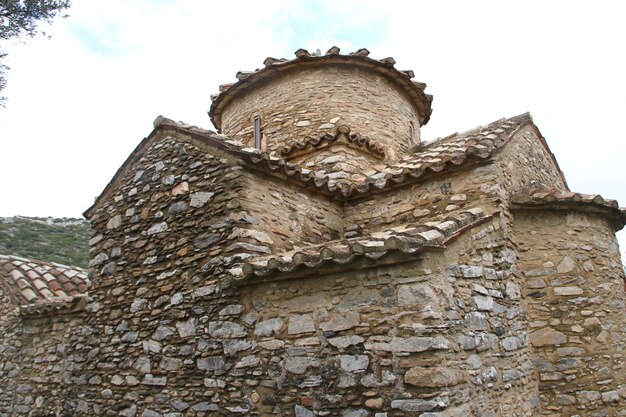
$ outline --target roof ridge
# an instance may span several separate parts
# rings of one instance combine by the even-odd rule
[[[530,112],[524,112],[524,113],[514,116],[508,118],[504,117],[489,123],[486,125],[480,125],[470,129],[464,131],[458,132],[458,131],[443,137],[438,137],[432,140],[426,142],[423,146],[419,147],[418,151],[422,151],[425,147],[429,147],[435,144],[448,139],[459,136],[468,136],[476,131],[478,132],[487,128],[500,124],[504,122],[516,120],[524,121],[528,121],[532,122],[533,120],[532,116]]]

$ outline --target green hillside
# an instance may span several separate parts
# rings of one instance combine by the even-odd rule
[[[86,267],[88,263],[88,254],[89,226],[87,221],[80,219],[33,218],[17,216],[19,217],[0,217],[0,254],[18,256],[82,267]]]

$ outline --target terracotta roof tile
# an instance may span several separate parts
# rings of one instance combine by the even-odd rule
[[[467,230],[491,219],[496,213],[489,215],[479,208],[475,208],[467,210],[462,210],[450,217],[441,221],[416,224],[406,224],[364,236],[327,242],[322,244],[303,247],[279,254],[254,258],[248,261],[239,269],[231,271],[238,282],[243,283],[251,281],[253,276],[262,277],[278,273],[285,273],[292,272],[300,268],[314,269],[329,263],[346,264],[360,258],[379,259],[393,252],[398,252],[406,254],[416,254],[428,250],[445,248],[446,243],[456,239]]]
[[[57,301],[61,299],[70,299],[76,296],[81,296],[86,293],[88,284],[87,273],[84,269],[41,261],[29,260],[13,256],[0,255],[0,276],[7,291],[19,305]]]
[[[334,135],[327,134],[317,138],[311,137],[306,137],[302,140],[298,141],[297,140],[289,142],[287,145],[278,149],[277,153],[283,157],[287,158],[294,153],[320,147],[343,139],[348,143],[358,146],[371,153],[375,156],[381,158],[385,156],[384,147],[380,144],[371,140],[367,137],[364,137],[357,133],[350,133],[350,126],[338,126]]]
[[[585,194],[573,192],[565,190],[549,189],[535,189],[531,190],[527,189],[522,191],[510,199],[515,208],[528,208],[539,207],[544,208],[577,210],[587,212],[594,212],[605,216],[616,230],[621,230],[626,224],[626,208],[620,208],[616,200],[606,199],[597,194]]]
[[[503,147],[520,128],[532,122],[531,116],[527,113],[508,119],[502,119],[483,127],[479,127],[470,131],[451,135],[426,144],[412,154],[404,157],[392,164],[383,164],[372,167],[373,171],[363,180],[358,182],[345,179],[336,179],[312,170],[304,169],[300,166],[289,163],[284,159],[252,148],[243,148],[240,153],[245,161],[264,170],[281,174],[303,183],[324,193],[342,199],[347,199],[387,189],[408,182],[414,182],[429,174],[436,173],[473,161],[487,160],[499,149]]]

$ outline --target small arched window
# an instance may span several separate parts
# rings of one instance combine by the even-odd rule
[[[409,146],[412,146],[416,144],[415,130],[415,126],[413,121],[410,121],[409,124]]]
[[[261,117],[259,116],[255,116],[253,120],[253,134],[254,148],[261,150],[263,146],[262,134],[261,127]]]

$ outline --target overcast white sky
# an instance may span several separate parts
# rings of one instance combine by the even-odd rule
[[[158,115],[213,129],[206,113],[219,84],[234,81],[236,71],[260,68],[266,56],[291,58],[298,47],[325,50],[336,44],[345,53],[367,46],[375,59],[393,55],[399,69],[414,69],[417,80],[428,83],[427,92],[434,95],[433,116],[421,135],[427,140],[530,111],[559,162],[573,191],[598,194],[626,203],[625,175],[626,67],[626,2],[618,1],[338,1],[242,1],[202,2],[191,0],[74,0],[68,18],[56,21],[47,31],[53,35],[5,45],[10,64],[6,108],[0,110],[0,215],[78,217],[88,208],[135,146],[151,131],[154,118]]]

